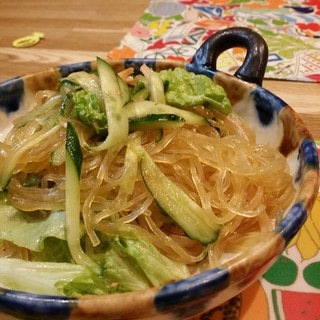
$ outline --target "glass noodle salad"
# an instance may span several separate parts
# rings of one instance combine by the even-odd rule
[[[294,194],[291,175],[285,158],[271,147],[256,145],[254,133],[232,108],[223,88],[204,75],[197,75],[180,68],[155,72],[145,65],[141,66],[141,74],[135,75],[132,67],[117,74],[107,62],[97,58],[97,72],[76,72],[58,80],[56,91],[45,90],[37,93],[31,111],[14,120],[12,129],[0,145],[0,287],[36,293],[75,296],[91,294],[96,295],[142,290],[187,278],[206,269],[220,265],[231,254],[242,255],[258,241],[267,241],[281,212],[288,207]]]

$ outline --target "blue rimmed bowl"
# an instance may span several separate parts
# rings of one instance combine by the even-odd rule
[[[189,63],[165,60],[161,61],[140,59],[116,60],[110,62],[116,72],[131,66],[137,71],[144,62],[155,70],[169,69],[179,66],[191,71],[208,75],[224,88],[234,108],[256,132],[258,142],[268,144],[277,149],[287,158],[297,191],[294,203],[288,209],[287,214],[277,225],[270,241],[258,244],[255,250],[240,258],[236,257],[230,260],[224,265],[204,272],[185,280],[169,284],[162,287],[137,292],[100,296],[69,297],[40,295],[0,288],[0,312],[25,319],[184,319],[202,313],[219,305],[238,294],[259,278],[273,264],[305,222],[313,206],[319,187],[319,165],[316,146],[309,131],[292,108],[278,97],[261,87],[268,56],[267,46],[262,38],[250,29],[242,28],[230,28],[217,33],[203,43]],[[8,80],[0,84],[1,135],[4,136],[13,118],[19,114],[24,113],[38,90],[55,88],[56,83],[55,79],[76,71],[93,71],[96,66],[94,62],[85,62],[52,68],[33,74]],[[248,50],[244,63],[233,76],[217,71],[216,62],[219,55],[228,48],[241,46]]]

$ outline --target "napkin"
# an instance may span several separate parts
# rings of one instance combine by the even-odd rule
[[[217,31],[226,28],[236,26],[247,27],[253,29],[263,36],[269,46],[269,58],[265,77],[271,79],[292,80],[312,82],[320,82],[320,0],[251,0],[152,0],[150,4],[139,19],[121,41],[118,46],[108,53],[108,58],[112,59],[121,58],[148,58],[165,59],[165,58],[189,61],[199,46],[211,35]],[[234,48],[223,53],[218,61],[218,70],[232,73],[242,63],[245,56],[245,49]]]

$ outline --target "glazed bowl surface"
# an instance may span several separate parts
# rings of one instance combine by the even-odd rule
[[[211,77],[224,88],[234,110],[240,114],[251,128],[255,131],[258,143],[267,144],[280,151],[287,159],[296,189],[294,201],[286,211],[286,215],[277,224],[270,241],[259,243],[244,256],[235,257],[223,265],[196,275],[191,278],[160,287],[132,293],[126,293],[103,296],[92,296],[70,297],[41,295],[5,289],[0,289],[0,311],[20,318],[37,319],[186,319],[216,307],[242,291],[264,274],[282,252],[301,227],[310,213],[319,188],[319,165],[316,146],[310,133],[294,110],[280,98],[261,87],[268,54],[264,41],[249,29],[234,28],[224,30],[206,41],[197,52],[190,63],[165,60],[161,61],[140,59],[115,60],[109,62],[116,72],[132,66],[138,72],[143,63],[157,71],[178,67],[182,67],[192,72],[205,74]],[[13,118],[24,112],[33,99],[36,92],[45,89],[55,89],[56,79],[77,71],[92,71],[96,69],[96,62],[84,62],[49,69],[36,73],[8,80],[0,84],[1,130],[1,140],[6,133]],[[244,47],[248,50],[244,65],[232,76],[216,71],[216,61],[220,53],[229,48],[236,46]]]

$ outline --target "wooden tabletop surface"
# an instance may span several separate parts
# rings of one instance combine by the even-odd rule
[[[76,62],[95,60],[96,56],[104,57],[111,49],[115,47],[138,19],[149,4],[149,0],[93,0],[89,1],[77,0],[64,1],[60,0],[14,0],[10,1],[0,1],[0,81],[13,77],[41,70],[47,67]],[[307,124],[315,139],[320,139],[320,83],[309,83],[285,81],[265,80],[263,86],[279,96],[296,110]],[[11,45],[14,40],[31,34],[38,31],[44,33],[44,38],[35,46],[28,48],[15,48]]]

